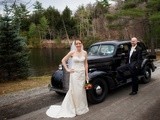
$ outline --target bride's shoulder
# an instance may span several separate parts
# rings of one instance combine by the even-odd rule
[[[68,53],[68,54],[72,55],[77,51],[73,50]]]
[[[83,54],[87,55],[87,51],[83,50]]]
[[[87,54],[87,51],[83,50],[83,53]]]

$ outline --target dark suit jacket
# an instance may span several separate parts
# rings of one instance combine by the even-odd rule
[[[140,68],[141,67],[142,59],[142,51],[140,47],[138,46],[136,46],[136,47],[132,54],[130,58],[129,58],[130,53],[130,49],[128,55],[128,62],[129,64],[129,59],[130,59],[130,66],[133,68]]]

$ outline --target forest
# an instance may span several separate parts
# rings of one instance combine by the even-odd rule
[[[112,5],[106,0],[98,1],[93,4],[89,4],[85,6],[82,5],[78,7],[76,11],[72,11],[66,6],[62,12],[59,11],[52,5],[45,9],[39,1],[36,1],[33,5],[33,11],[28,11],[27,4],[20,3],[15,0],[11,0],[10,5],[12,8],[13,15],[20,18],[20,34],[27,38],[27,42],[28,46],[35,47],[41,47],[42,43],[48,40],[51,40],[57,43],[60,43],[65,40],[67,41],[74,39],[83,39],[87,46],[96,41],[111,40],[130,40],[131,37],[135,36],[140,40],[145,42],[149,46],[156,48],[160,47],[160,20],[159,22],[160,16],[160,0],[114,0],[117,4]]]

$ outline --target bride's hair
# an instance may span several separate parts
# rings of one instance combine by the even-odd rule
[[[78,39],[76,39],[75,41],[74,39],[74,43],[76,46],[76,41],[79,41],[83,44],[82,40]]]

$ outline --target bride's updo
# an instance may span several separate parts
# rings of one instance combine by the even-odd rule
[[[76,46],[76,42],[79,41],[83,44],[82,40],[78,39],[76,39],[75,41],[74,39],[74,43]]]

